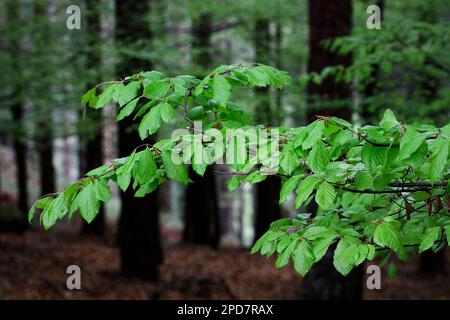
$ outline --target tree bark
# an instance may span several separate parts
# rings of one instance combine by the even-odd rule
[[[79,154],[80,162],[80,175],[84,175],[87,171],[91,170],[103,164],[103,137],[102,133],[103,123],[103,118],[101,110],[94,110],[87,108],[84,110],[86,118],[81,121],[87,125],[82,127],[89,132],[81,132],[79,136],[80,142],[80,150]],[[86,27],[87,45],[89,48],[86,65],[86,69],[90,72],[95,71],[95,76],[88,75],[88,81],[86,87],[86,91],[97,85],[101,81],[100,72],[102,60],[99,45],[101,42],[101,32],[100,9],[98,4],[92,4],[86,11],[85,17]],[[104,205],[101,204],[99,212],[95,218],[90,224],[83,222],[82,233],[100,235],[104,234],[105,226]]]
[[[339,65],[350,66],[352,59],[351,55],[342,56],[327,50],[322,46],[322,41],[326,39],[332,39],[350,34],[352,25],[352,9],[351,0],[309,0],[309,25],[310,29],[309,44],[308,72],[318,72],[328,66]],[[322,260],[317,263],[303,281],[303,297],[307,299],[362,299],[363,270],[362,266],[357,267],[346,277],[339,274],[333,266],[333,251],[329,250]],[[309,122],[316,120],[316,115],[323,115],[336,116],[350,121],[352,115],[351,102],[351,88],[343,82],[338,83],[330,76],[320,84],[310,83],[307,88],[309,106],[307,112],[307,118]],[[318,206],[311,206],[308,211],[316,212]]]
[[[162,263],[163,257],[160,236],[158,192],[155,191],[143,198],[135,198],[133,190],[128,190],[121,194],[122,205],[119,223],[118,237],[121,259],[121,271],[124,275],[137,277],[146,280],[155,281],[159,278],[158,267]],[[116,37],[121,47],[127,47],[141,40],[151,41],[152,35],[143,17],[150,9],[150,2],[146,1],[116,0],[116,12],[117,22]],[[144,143],[140,140],[135,123],[127,118],[119,123],[119,153],[121,157],[129,155],[136,146]],[[137,57],[121,54],[117,68],[117,72],[120,77],[124,77],[138,71],[150,68],[150,63]]]
[[[213,173],[214,167],[210,165],[202,178],[190,168],[189,173],[189,177],[194,182],[187,185],[186,189],[186,193],[184,213],[184,242],[208,245],[216,250],[219,246],[221,232],[219,212],[216,185],[216,179]],[[212,26],[211,15],[207,13],[201,15],[193,21],[192,36],[192,45],[194,53],[192,57],[194,64],[202,69],[199,77],[203,77],[206,70],[211,67],[212,63],[211,46]]]
[[[256,186],[255,225],[255,241],[263,235],[268,230],[270,223],[281,217],[281,211],[278,201],[281,188],[281,182],[278,176],[269,176],[267,179],[257,184]],[[271,64],[271,44],[270,24],[269,20],[261,18],[256,20],[254,28],[254,38],[255,58],[257,63]],[[277,117],[272,110],[270,100],[270,94],[268,88],[260,88],[256,90],[256,97],[257,103],[255,111],[255,119],[257,123],[262,123],[267,126],[275,125],[277,121]]]

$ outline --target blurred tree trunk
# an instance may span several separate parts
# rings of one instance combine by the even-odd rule
[[[81,121],[87,125],[82,127],[89,132],[83,132],[79,135],[80,143],[80,175],[84,175],[86,172],[102,165],[103,163],[103,134],[102,136],[103,120],[102,111],[89,108],[84,108],[85,118]],[[92,74],[87,75],[88,80],[86,87],[86,91],[90,89],[102,81],[100,76],[102,59],[100,50],[101,36],[100,6],[94,3],[89,6],[85,12],[86,31],[88,51],[86,65],[86,70]],[[89,234],[103,235],[105,227],[104,206],[102,203],[99,212],[93,221],[89,224],[83,221],[82,233]]]
[[[53,163],[54,148],[53,143],[53,139],[52,114],[49,109],[48,105],[52,102],[49,82],[51,78],[48,69],[42,69],[40,77],[42,80],[38,85],[38,91],[43,90],[38,94],[48,94],[49,97],[45,103],[39,102],[37,106],[39,110],[39,117],[36,122],[36,128],[38,132],[36,138],[36,142],[39,158],[39,170],[41,194],[45,195],[56,191],[55,180],[55,171]],[[49,38],[48,24],[44,21],[49,18],[47,13],[48,7],[48,1],[39,1],[33,3],[33,9],[36,26],[34,36],[35,43],[33,44],[34,54],[38,56],[42,55],[42,61],[45,61],[46,47],[50,43]]]
[[[270,223],[281,217],[281,212],[279,204],[279,196],[281,188],[281,182],[278,176],[271,176],[256,185],[255,231],[255,241],[268,230]],[[270,45],[271,41],[270,28],[269,20],[261,18],[256,20],[254,27],[254,37],[255,59],[257,63],[271,64],[271,49]],[[271,109],[270,96],[268,88],[258,88],[256,91],[256,99],[257,103],[255,111],[255,119],[256,123],[261,123],[267,126],[275,125],[277,117]]]
[[[332,39],[337,37],[349,35],[352,27],[352,9],[351,0],[309,0],[309,26],[310,30],[309,47],[308,72],[318,72],[329,65],[338,65],[349,66],[353,58],[349,55],[342,56],[324,49],[321,43],[325,39]],[[338,273],[333,266],[333,251],[329,250],[322,260],[315,265],[305,278],[302,286],[304,299],[362,299],[363,269],[362,265],[356,268],[346,277]],[[351,102],[351,88],[344,83],[336,83],[332,77],[326,79],[319,85],[310,83],[307,88],[309,103],[307,111],[307,118],[309,122],[316,120],[315,115],[331,115],[350,120],[352,115]],[[318,206],[314,205],[309,208],[309,212],[316,212]]]
[[[379,91],[382,84],[379,78],[380,70],[380,64],[372,65],[373,68],[371,72],[370,82],[364,87],[363,96],[363,100],[361,104],[361,108],[360,113],[362,119],[364,123],[368,124],[372,124],[376,123],[379,119],[379,107],[378,109],[374,102],[374,97]],[[381,20],[383,22],[384,6],[384,0],[376,0],[376,5],[380,8]]]
[[[24,141],[24,134],[23,115],[24,111],[22,98],[23,94],[23,86],[21,77],[17,77],[14,94],[12,98],[14,102],[11,108],[15,128],[15,132],[13,138],[13,143],[16,166],[16,174],[18,193],[18,206],[23,216],[23,222],[21,224],[19,232],[24,231],[30,227],[27,220],[28,204],[27,182],[28,178],[26,164],[26,144]],[[17,35],[11,36],[6,44],[8,47],[10,53],[14,58],[13,62],[15,71],[20,74],[22,69],[22,64],[20,60],[22,59],[21,48],[20,44],[21,38],[21,32]],[[19,2],[8,1],[6,5],[8,22],[8,28],[11,30],[18,30],[20,22],[19,20],[20,14]]]
[[[19,103],[13,106],[12,109],[13,119],[16,126],[16,133],[14,136],[14,149],[16,165],[16,173],[18,188],[18,206],[22,213],[24,217],[24,229],[28,228],[29,224],[27,222],[28,202],[27,181],[28,177],[26,165],[26,143],[24,143],[22,135],[24,131],[23,128],[23,107],[21,101]]]
[[[159,278],[158,267],[162,263],[163,257],[160,236],[158,192],[155,191],[143,198],[135,198],[132,188],[121,194],[122,206],[119,224],[118,236],[121,258],[121,271],[125,275],[138,277],[145,280],[155,281]],[[149,25],[143,17],[150,11],[150,1],[116,0],[116,15],[117,19],[116,36],[120,48],[134,47],[140,40],[151,41],[152,35],[149,29]],[[121,157],[129,155],[135,147],[143,143],[138,136],[136,124],[127,118],[119,123],[119,153]],[[121,78],[141,70],[150,69],[150,63],[137,57],[122,53],[117,68],[117,73]]]
[[[194,182],[187,185],[186,190],[184,221],[184,241],[199,244],[208,245],[217,250],[219,245],[221,233],[216,185],[216,180],[213,172],[215,167],[209,166],[206,170],[203,178],[194,172],[192,168],[189,169],[189,177]],[[211,14],[205,13],[194,19],[192,31],[193,62],[202,69],[202,73],[199,77],[205,76],[204,72],[210,68],[212,64],[211,45],[212,27]]]

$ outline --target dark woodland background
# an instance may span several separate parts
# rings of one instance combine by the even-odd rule
[[[1,0],[0,8],[0,299],[323,299],[336,298],[359,299],[450,299],[449,249],[437,254],[427,253],[407,261],[378,261],[383,269],[382,289],[369,291],[365,285],[365,267],[358,268],[347,278],[338,275],[328,260],[320,264],[303,280],[290,266],[276,271],[273,260],[249,254],[249,249],[256,238],[266,231],[271,221],[295,213],[292,199],[282,206],[277,205],[281,182],[275,177],[255,186],[246,186],[233,193],[228,193],[225,182],[228,177],[207,172],[206,178],[190,177],[195,182],[186,187],[170,182],[142,200],[134,198],[132,193],[120,193],[116,188],[112,199],[90,225],[83,224],[78,217],[62,222],[48,232],[43,231],[37,218],[30,226],[26,218],[29,207],[41,195],[55,192],[107,160],[128,154],[141,142],[133,124],[125,121],[115,125],[115,106],[109,106],[103,112],[88,110],[83,118],[80,100],[82,94],[99,82],[121,78],[142,70],[159,70],[172,75],[191,74],[201,77],[217,65],[253,61],[271,65],[289,72],[294,77],[294,85],[282,91],[262,90],[237,94],[238,102],[252,113],[256,122],[271,125],[303,126],[319,114],[333,114],[361,125],[377,121],[385,108],[392,108],[403,122],[423,122],[442,126],[450,120],[450,58],[450,4],[448,0],[254,0],[240,1],[122,0],[76,1],[54,0]],[[80,265],[82,272],[82,291],[66,289],[66,267],[73,264]],[[81,7],[81,30],[69,30],[66,26],[66,8],[73,3]],[[371,30],[366,27],[367,7],[372,4],[381,7],[382,30]],[[337,64],[343,67],[345,81],[338,81],[333,75],[306,82],[305,77]],[[325,39],[338,39],[334,46],[324,46]]]

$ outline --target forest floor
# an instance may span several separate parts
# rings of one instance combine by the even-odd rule
[[[120,276],[118,272],[119,266],[119,254],[112,237],[104,239],[73,234],[37,231],[32,230],[23,235],[0,234],[0,299],[191,299],[298,299],[301,294],[301,279],[293,270],[291,266],[279,270],[275,269],[273,260],[256,255],[250,255],[248,251],[236,249],[225,249],[217,252],[207,248],[194,246],[169,245],[165,247],[165,261],[161,268],[161,280],[158,285]],[[450,253],[447,249],[447,269],[445,274],[430,276],[421,275],[418,271],[418,258],[414,258],[408,263],[397,263],[398,273],[395,278],[389,278],[383,269],[382,290],[365,290],[364,299],[450,299]],[[66,267],[73,264],[79,265],[82,271],[81,290],[67,290],[66,285]]]

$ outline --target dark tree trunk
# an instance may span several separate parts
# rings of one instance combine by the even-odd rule
[[[153,281],[158,280],[158,267],[162,262],[163,256],[160,237],[159,214],[158,192],[155,191],[143,198],[135,198],[133,190],[121,193],[122,206],[119,224],[118,236],[121,258],[121,270],[124,275],[138,277],[142,279]],[[116,2],[117,30],[116,38],[121,47],[134,44],[141,38],[151,42],[152,36],[149,30],[149,26],[142,17],[149,12],[149,1],[138,1],[122,0]],[[121,157],[129,155],[135,147],[143,143],[139,137],[136,126],[130,119],[119,122],[119,153]],[[122,55],[117,70],[118,75],[122,78],[140,70],[150,68],[149,62],[133,57]]]
[[[27,181],[26,154],[26,145],[23,141],[22,132],[23,134],[23,126],[22,122],[23,114],[23,108],[21,104],[18,104],[12,107],[13,120],[17,126],[17,131],[14,137],[14,149],[16,165],[16,172],[18,187],[18,206],[24,218],[23,231],[27,229],[29,225],[27,222],[28,202]]]
[[[309,0],[309,24],[310,28],[309,45],[310,49],[308,63],[308,72],[318,72],[328,66],[337,65],[350,66],[352,59],[350,55],[342,56],[324,49],[321,44],[323,40],[349,35],[352,27],[352,11],[351,0]],[[357,267],[346,277],[339,274],[333,266],[333,251],[329,250],[324,258],[316,264],[304,280],[302,288],[304,298],[309,299],[362,299],[363,270],[362,266]],[[316,120],[315,115],[331,115],[350,120],[352,115],[351,102],[351,88],[343,82],[337,84],[332,77],[326,79],[319,85],[310,83],[307,89],[309,101],[307,116],[309,122]],[[313,212],[317,211],[317,206],[310,206],[309,211]]]
[[[328,66],[342,65],[343,66],[350,66],[352,61],[351,55],[340,55],[325,49],[322,42],[324,40],[350,35],[352,24],[352,11],[351,0],[337,0],[333,1],[321,0],[309,0],[309,25],[310,29],[309,44],[308,72],[318,72]],[[307,118],[309,122],[316,120],[315,115],[331,115],[346,119],[351,119],[352,110],[351,105],[351,90],[350,86],[343,82],[338,82],[334,81],[333,77],[328,77],[319,85],[309,82],[307,90],[309,102],[307,114]]]
[[[191,168],[190,173],[190,177],[193,182],[186,189],[185,214],[185,218],[184,241],[199,244],[208,245],[215,249],[218,248],[220,240],[220,228],[218,212],[217,195],[214,175],[211,167],[205,171],[204,177],[197,175]]]
[[[54,152],[53,143],[53,135],[50,128],[45,128],[46,133],[45,131],[38,139],[39,168],[41,194],[44,195],[56,192],[55,181],[55,172],[53,164],[53,156]]]
[[[103,118],[101,110],[94,110],[87,108],[84,110],[85,118],[83,122],[87,123],[87,127],[83,126],[88,132],[84,132],[79,135],[80,141],[80,175],[84,175],[87,171],[91,170],[103,164],[103,149],[102,151],[103,139],[102,131],[103,125]],[[86,69],[90,72],[96,69],[95,76],[90,77],[86,87],[86,91],[90,89],[100,82],[100,78],[101,54],[99,46],[101,42],[101,26],[99,4],[93,4],[86,12],[85,16],[86,26],[87,44],[89,48],[89,52],[87,58]],[[103,235],[105,228],[104,205],[101,204],[99,212],[95,218],[90,224],[83,222],[82,233],[89,234]]]
[[[16,174],[18,193],[18,206],[23,215],[23,221],[22,225],[18,231],[25,231],[29,226],[27,219],[28,203],[27,180],[28,178],[26,166],[26,147],[23,124],[23,115],[24,111],[22,98],[23,92],[21,80],[20,79],[14,83],[15,86],[15,93],[13,98],[16,99],[15,104],[11,106],[13,119],[15,126],[15,133],[13,139],[16,167]],[[20,61],[22,55],[22,50],[20,46],[21,34],[10,37],[5,44],[6,44],[10,53],[14,56],[13,66],[19,75],[22,65]],[[6,5],[8,19],[12,19],[8,23],[8,27],[13,30],[17,29],[17,25],[20,24],[19,16],[20,5],[16,2],[8,2],[7,7]]]
[[[270,223],[281,217],[281,211],[278,201],[281,188],[281,180],[276,176],[271,176],[256,185],[255,226],[255,241],[268,230]],[[254,38],[255,58],[257,63],[271,64],[271,48],[270,46],[271,40],[269,19],[257,19],[254,28]],[[274,115],[270,102],[269,90],[265,88],[256,89],[256,97],[257,103],[255,111],[255,119],[257,123],[261,123],[267,126],[276,125],[277,115]]]
[[[221,233],[216,185],[216,179],[213,173],[213,168],[211,165],[206,171],[203,177],[200,176],[191,169],[189,171],[189,177],[194,182],[187,185],[186,192],[184,215],[184,241],[199,244],[208,245],[215,249],[219,247]],[[211,17],[209,14],[203,14],[194,20],[193,24],[192,45],[194,53],[192,57],[195,64],[202,68],[202,73],[211,67],[212,62],[211,47],[211,38],[212,34]],[[205,76],[202,74],[199,77]]]
[[[356,267],[347,277],[343,276],[334,269],[333,264],[333,251],[329,250],[319,263],[318,261],[304,278],[302,290],[302,298],[312,300],[337,300],[335,299],[350,300],[361,299],[363,291],[364,268],[361,266]]]

